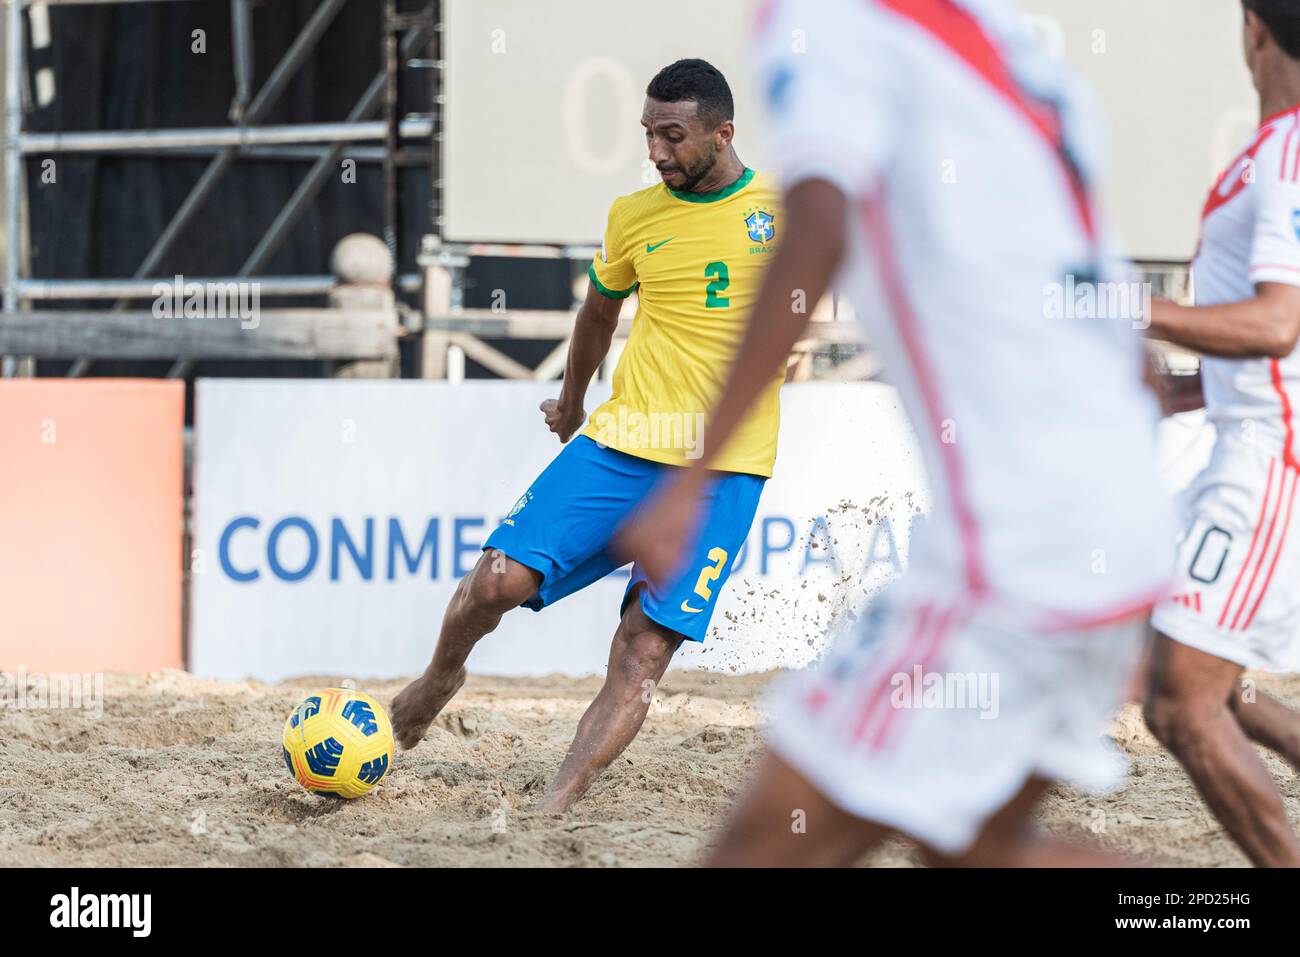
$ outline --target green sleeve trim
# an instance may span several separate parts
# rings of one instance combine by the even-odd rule
[[[639,287],[639,282],[626,290],[620,291],[611,289],[603,284],[597,276],[595,269],[594,262],[589,267],[588,275],[592,283],[601,294],[607,298],[614,299],[625,299]]]
[[[718,190],[703,193],[681,192],[665,187],[675,198],[692,203],[709,203],[718,201],[733,195],[746,187],[751,182],[755,175],[755,171],[750,168],[746,168],[740,177],[734,182],[728,186]]]

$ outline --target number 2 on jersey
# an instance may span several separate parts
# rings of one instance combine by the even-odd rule
[[[707,285],[706,308],[725,308],[729,306],[729,298],[719,294],[724,292],[729,286],[729,272],[726,263],[720,261],[707,264],[704,275],[715,279]]]

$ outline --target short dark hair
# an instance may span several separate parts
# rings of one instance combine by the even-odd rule
[[[1281,49],[1292,59],[1300,59],[1300,0],[1242,0],[1246,10],[1254,13],[1262,20]]]
[[[698,116],[712,128],[734,118],[734,104],[731,90],[723,74],[707,61],[692,58],[679,60],[660,70],[646,87],[646,95],[658,101],[671,103],[692,100],[696,102]]]

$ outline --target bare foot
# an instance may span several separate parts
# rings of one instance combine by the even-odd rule
[[[391,707],[391,719],[395,738],[400,747],[405,750],[415,747],[423,738],[432,722],[465,682],[467,673],[462,667],[450,677],[433,677],[426,673],[411,683],[394,698]]]
[[[533,810],[539,813],[550,814],[561,814],[567,812],[576,802],[580,796],[569,793],[562,793],[552,790],[548,790]]]
[[[537,813],[546,814],[562,814],[568,810],[569,803],[559,798],[552,796],[546,796],[534,809]]]

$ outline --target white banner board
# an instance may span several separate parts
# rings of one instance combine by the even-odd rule
[[[380,678],[417,673],[428,662],[442,612],[460,576],[476,562],[484,539],[561,447],[544,426],[536,406],[559,385],[501,382],[201,380],[197,386],[194,549],[189,666],[200,675],[274,680],[308,673]],[[904,562],[912,515],[929,507],[914,438],[891,389],[875,384],[808,384],[785,388],[779,461],[703,647],[687,647],[678,663],[738,672],[805,663],[815,657],[830,620],[880,586]],[[628,575],[624,569],[539,613],[518,608],[473,653],[471,669],[492,674],[599,673],[604,667]]]
[[[561,447],[540,421],[539,401],[556,394],[557,385],[503,382],[200,380],[197,389],[193,581],[189,665],[200,675],[271,680],[313,674],[384,678],[418,673],[428,661],[442,613],[460,576],[472,567],[488,534]],[[878,384],[811,384],[785,387],[777,472],[766,488],[751,532],[717,610],[707,642],[684,647],[676,665],[738,672],[804,665],[818,655],[832,620],[844,620],[905,565],[911,523],[930,506],[914,436],[891,388]],[[628,575],[624,569],[538,613],[517,608],[473,652],[471,670],[502,675],[602,673]],[[1212,435],[1194,415],[1166,425],[1166,459],[1172,484],[1183,486],[1206,460]]]

